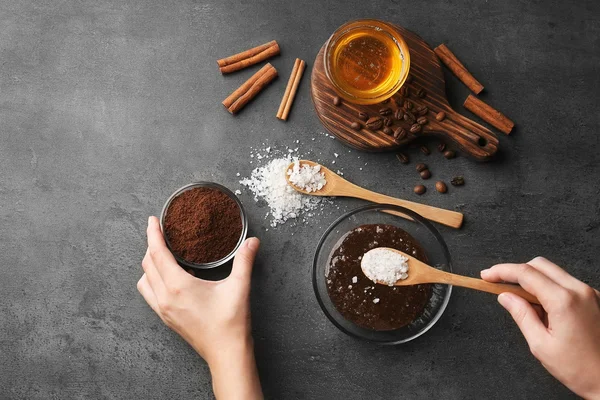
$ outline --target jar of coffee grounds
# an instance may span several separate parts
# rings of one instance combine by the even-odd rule
[[[173,193],[164,205],[161,216],[161,227],[167,245],[179,263],[186,267],[204,269],[213,268],[224,264],[231,260],[247,236],[247,218],[241,202],[230,190],[218,184],[209,182],[199,182],[186,185]]]

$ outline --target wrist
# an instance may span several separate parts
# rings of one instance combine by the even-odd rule
[[[262,399],[262,391],[255,362],[253,340],[251,336],[247,336],[231,342],[224,346],[217,348],[210,360],[207,359],[211,373],[212,379],[213,390],[216,397],[226,399],[231,398],[258,399]]]

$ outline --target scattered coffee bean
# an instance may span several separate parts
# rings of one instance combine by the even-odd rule
[[[399,127],[394,130],[394,138],[399,141],[405,138],[407,134],[406,130],[401,127]]]
[[[413,79],[412,75],[408,75],[405,81],[406,84],[410,84],[413,80]]]
[[[369,118],[368,114],[367,114],[364,112],[359,112],[358,114],[358,118],[363,121],[367,121]]]
[[[335,106],[339,106],[341,104],[341,100],[339,96],[334,96],[333,99],[333,105]]]
[[[394,100],[395,104],[399,107],[402,107],[404,102],[404,98],[401,96],[397,96],[399,97],[395,97]]]
[[[424,125],[427,124],[428,120],[427,117],[422,116],[417,119],[417,121],[420,125]]]
[[[390,128],[386,126],[386,127],[382,128],[384,129],[382,130],[384,134],[388,135],[392,135],[393,131]]]
[[[400,92],[401,96],[406,97],[410,96],[409,95],[409,90],[407,86],[405,85],[400,88]]]
[[[413,124],[410,129],[410,132],[413,133],[417,133],[421,131],[421,129],[422,129],[420,124]]]
[[[428,147],[424,145],[420,147],[421,152],[426,155],[429,155],[430,153],[430,151]]]
[[[381,104],[385,104],[389,103],[390,99],[389,98],[384,100],[381,102]]]
[[[409,100],[405,100],[404,103],[404,109],[408,111],[410,111],[413,107],[414,106],[413,102]]]
[[[379,113],[380,115],[384,116],[388,115],[392,113],[392,109],[388,107],[386,107],[381,109],[380,108]]]
[[[419,173],[423,171],[428,169],[428,168],[427,164],[423,163],[419,163],[416,165],[416,169]]]
[[[419,88],[416,93],[418,97],[423,98],[426,96],[426,93],[424,89],[423,88]]]
[[[368,119],[366,122],[367,127],[372,130],[377,130],[381,128],[383,124],[383,118],[379,116],[375,116]]]
[[[446,144],[444,143],[440,143],[437,147],[438,151],[443,153],[444,152],[446,148]]]
[[[393,120],[390,118],[386,117],[385,119],[384,117],[384,126],[388,127],[392,125],[393,124]]]
[[[416,110],[416,114],[420,116],[425,116],[428,112],[429,110],[427,106],[418,106]]]
[[[396,154],[397,159],[403,164],[407,164],[409,163],[409,159],[408,156],[402,153],[397,153],[399,154]]]
[[[413,115],[410,111],[406,111],[403,116],[404,120],[410,124],[414,124],[416,121],[414,114]]]
[[[430,178],[431,177],[431,173],[429,169],[426,169],[420,172],[420,174],[421,178],[425,180]]]
[[[447,191],[447,185],[442,181],[437,181],[435,185],[436,189],[439,193],[446,193]]]
[[[394,116],[397,120],[402,120],[404,115],[404,111],[401,109],[399,108],[395,111]]]
[[[461,176],[456,176],[458,177],[454,177],[451,181],[451,184],[454,186],[461,186],[465,184],[464,178]]]
[[[355,130],[360,130],[361,126],[360,123],[359,123],[355,121],[351,123],[350,127]]]
[[[423,185],[418,185],[414,187],[414,193],[418,195],[421,195],[425,193],[426,191],[426,187]]]
[[[456,155],[455,151],[451,150],[446,150],[443,154],[446,159],[451,159],[455,157]]]
[[[441,122],[442,121],[445,119],[446,115],[444,111],[440,111],[440,112],[436,114],[436,120]]]

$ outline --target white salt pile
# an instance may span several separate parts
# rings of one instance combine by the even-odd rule
[[[250,177],[239,181],[242,185],[247,186],[253,193],[256,199],[261,198],[265,200],[269,206],[272,217],[271,226],[274,227],[279,224],[285,223],[287,220],[296,218],[303,212],[307,212],[316,209],[322,201],[317,197],[304,195],[296,191],[287,183],[286,176],[286,172],[289,165],[293,160],[290,156],[283,158],[275,158],[271,160],[266,164],[253,170]]]
[[[308,164],[302,164],[298,161],[295,161],[292,167],[286,172],[289,177],[289,181],[298,188],[309,193],[317,191],[325,187],[326,181],[324,174],[320,171],[322,166],[318,165],[312,166]]]
[[[408,278],[408,258],[400,254],[389,249],[380,247],[371,250],[364,254],[361,263],[361,267],[366,276],[371,280],[377,283],[385,284],[392,287],[399,280],[403,280]]]

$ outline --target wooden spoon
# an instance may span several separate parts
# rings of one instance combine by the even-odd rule
[[[397,281],[393,286],[401,286],[432,283],[437,283],[446,284],[463,287],[496,294],[507,292],[513,293],[534,304],[540,304],[538,299],[518,285],[501,283],[494,283],[475,278],[468,277],[447,272],[434,268],[407,254],[398,250],[391,248],[384,248],[397,253],[407,258],[409,267],[408,273],[408,277]],[[375,283],[385,284],[380,282]],[[361,269],[363,267],[361,262]]]
[[[296,186],[289,181],[289,177],[287,171],[292,168],[295,163],[291,163],[286,170],[286,177],[287,183],[300,193],[317,196],[335,196],[359,198],[381,204],[389,204],[401,206],[411,210],[432,221],[455,228],[460,228],[463,220],[463,214],[453,211],[434,207],[396,198],[373,192],[358,186],[346,180],[327,168],[321,165],[321,169],[325,177],[326,183],[322,189],[312,192],[308,192]],[[299,160],[300,165],[306,164],[312,166],[320,165],[320,164],[307,160]],[[400,213],[390,212],[408,219],[412,218]]]

